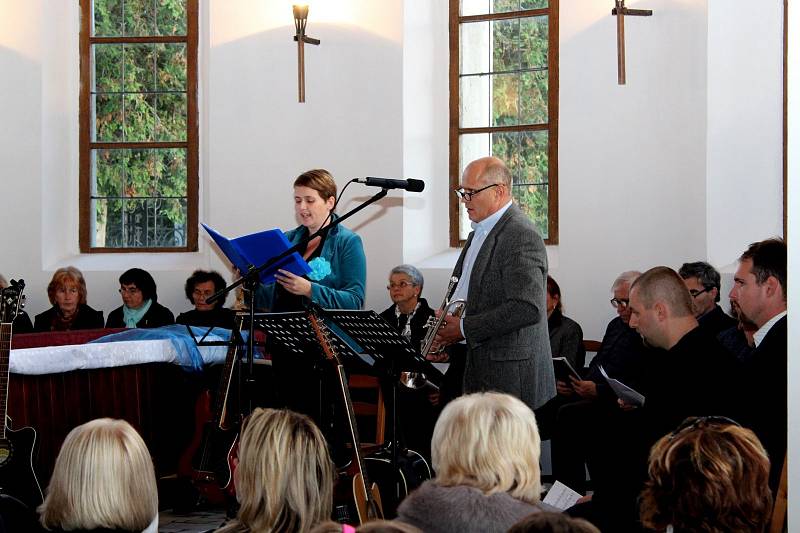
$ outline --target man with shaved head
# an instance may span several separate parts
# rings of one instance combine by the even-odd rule
[[[635,409],[620,402],[627,411],[608,421],[607,431],[599,445],[607,468],[593,468],[592,473],[598,472],[592,506],[595,517],[613,517],[611,522],[598,524],[602,530],[617,531],[628,530],[637,515],[636,501],[645,481],[648,450],[658,438],[670,432],[689,416],[721,415],[736,418],[740,411],[736,401],[738,364],[735,358],[724,350],[710,331],[699,327],[690,293],[680,276],[669,267],[659,266],[646,271],[632,283],[630,293],[630,324],[641,336],[645,343],[653,348],[641,392],[645,397],[644,407]]]
[[[440,345],[466,346],[463,386],[465,392],[494,390],[511,394],[519,398],[532,409],[540,407],[556,394],[554,373],[551,359],[546,304],[547,257],[544,243],[535,226],[512,200],[512,176],[505,164],[495,157],[485,157],[471,162],[464,170],[460,188],[455,191],[465,206],[473,228],[452,274],[459,279],[451,299],[465,299],[467,303],[461,318],[447,315],[436,339]]]

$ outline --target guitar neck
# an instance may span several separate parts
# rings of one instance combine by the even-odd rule
[[[353,451],[358,471],[361,475],[363,486],[362,488],[368,501],[371,501],[371,491],[369,490],[370,484],[364,463],[359,434],[358,433],[354,408],[349,389],[347,378],[343,364],[337,364],[337,371],[341,390],[345,405],[349,428],[353,445]]]
[[[214,425],[220,429],[224,429],[225,419],[227,411],[227,402],[232,380],[233,370],[237,359],[239,346],[238,339],[234,340],[237,329],[231,331],[231,344],[228,348],[225,364],[223,368],[216,396],[213,421]]]
[[[327,330],[324,330],[325,326],[314,313],[309,313],[309,319],[326,358],[335,362],[342,397],[345,407],[355,461],[361,481],[361,488],[370,509],[375,513],[376,506],[369,488],[370,484],[363,459],[353,404],[350,394],[346,372],[327,335]]]
[[[0,414],[2,422],[2,439],[6,439],[6,423],[8,390],[9,380],[9,366],[12,330],[12,323],[2,323],[0,326]]]

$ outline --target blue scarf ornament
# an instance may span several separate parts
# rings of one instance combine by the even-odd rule
[[[332,273],[332,269],[329,261],[323,257],[319,256],[312,260],[308,264],[312,271],[308,275],[309,280],[320,281]]]
[[[126,328],[136,328],[138,323],[144,316],[150,308],[152,303],[152,299],[147,299],[143,304],[143,305],[136,309],[132,309],[124,305],[123,306],[123,316]]]

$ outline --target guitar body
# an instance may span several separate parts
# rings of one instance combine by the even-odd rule
[[[357,515],[360,523],[363,524],[369,521],[378,519],[383,517],[382,503],[379,489],[377,483],[371,483],[368,488],[373,503],[378,514],[373,513],[370,507],[370,503],[368,498],[363,492],[364,481],[360,473],[356,473],[352,482],[352,489]]]
[[[205,502],[215,505],[226,504],[235,494],[235,485],[233,479],[233,474],[235,467],[235,456],[238,450],[239,420],[238,415],[232,425],[226,424],[227,416],[227,402],[237,355],[238,343],[232,341],[221,376],[213,413],[211,406],[211,392],[207,390],[203,391],[198,398],[195,408],[195,433],[189,445],[179,459],[178,468],[179,477],[188,478],[199,495],[199,503]]]
[[[43,501],[43,494],[33,468],[33,457],[36,441],[36,431],[30,427],[26,427],[15,430],[6,427],[5,438],[0,438],[0,493],[12,496],[27,505],[31,510],[35,510]]]
[[[16,281],[12,279],[9,286],[0,290],[0,494],[7,495],[17,499],[32,511],[43,501],[43,495],[33,467],[33,457],[37,434],[33,428],[27,427],[16,430],[11,429],[10,420],[7,416],[7,408],[10,352],[13,320],[18,316],[22,303],[25,284],[23,280]]]
[[[228,496],[235,496],[233,479],[235,451],[238,443],[238,429],[221,429],[214,423],[210,408],[210,391],[204,391],[198,399],[195,411],[196,430],[191,443],[184,452],[179,462],[178,472],[179,476],[189,478],[202,500],[213,505],[221,505],[226,503]]]

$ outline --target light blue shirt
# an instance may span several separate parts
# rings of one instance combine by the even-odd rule
[[[462,266],[461,275],[451,300],[460,299],[466,300],[468,292],[471,275],[475,260],[486,238],[506,211],[511,207],[513,201],[509,200],[509,202],[502,207],[496,212],[479,222],[471,222],[474,233],[472,240],[466,252]],[[463,314],[460,323],[462,336],[464,336],[463,321]]]

